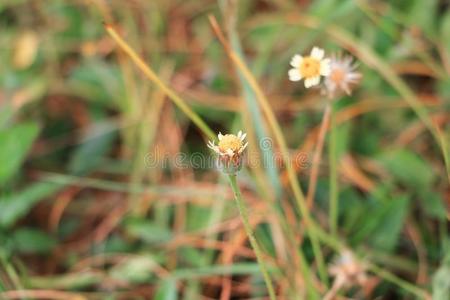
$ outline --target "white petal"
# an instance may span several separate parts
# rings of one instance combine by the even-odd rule
[[[243,134],[242,135],[240,139],[241,139],[242,142],[244,140],[247,134],[245,133]]]
[[[218,137],[219,141],[222,140],[223,136],[219,131]]]
[[[311,83],[311,78],[307,78],[304,80],[304,84],[305,88],[308,88],[312,86]]]
[[[335,82],[331,80],[328,80],[324,82],[327,90],[332,91],[336,90],[337,88],[337,86]]]
[[[239,154],[243,152],[246,148],[248,144],[248,142],[246,143],[240,148],[238,152]]]
[[[344,83],[341,84],[341,87],[344,92],[348,95],[351,95],[351,90],[348,84],[344,82]]]
[[[298,68],[300,65],[303,59],[304,58],[300,55],[297,54],[293,56],[290,62],[290,65],[295,68]]]
[[[333,97],[336,92],[337,86],[334,81],[328,80],[327,80],[323,83],[325,83],[325,88],[327,95],[331,98]]]
[[[214,152],[219,153],[220,153],[220,151],[217,145],[215,145],[215,143],[211,141],[208,141],[208,145],[207,143],[208,148],[212,149]]]
[[[299,73],[298,69],[291,69],[289,71],[288,70],[289,80],[294,81],[300,81],[302,78],[300,72]]]
[[[237,135],[238,138],[240,139],[242,135],[242,131],[239,131]]]
[[[217,146],[212,143],[213,144],[208,144],[208,147],[214,151],[214,152],[219,153],[220,153],[220,151],[218,147],[219,146]]]
[[[314,76],[316,77],[307,78],[304,83],[306,88],[308,88],[314,86],[318,84],[320,80],[320,76]]]
[[[318,85],[320,81],[320,76],[315,76],[317,77],[313,77],[312,80],[312,86]]]
[[[313,47],[313,48],[310,55],[311,57],[317,59],[317,60],[321,60],[324,56],[324,50],[320,48],[316,47]]]
[[[228,153],[228,156],[233,157],[234,155],[234,154],[233,150],[229,149],[227,149],[226,152],[227,155]]]
[[[342,64],[347,67],[351,67],[353,59],[353,57],[349,56],[347,56],[342,59]]]
[[[326,58],[321,61],[320,68],[320,74],[323,76],[329,76],[331,72],[330,61],[330,59]]]
[[[351,82],[357,81],[361,79],[362,77],[363,76],[359,73],[353,72],[354,73],[349,73],[347,76],[348,80]]]

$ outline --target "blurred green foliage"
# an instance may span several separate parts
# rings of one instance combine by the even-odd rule
[[[237,214],[224,180],[212,169],[147,167],[147,155],[156,151],[173,158],[177,154],[207,153],[200,132],[141,74],[104,31],[103,22],[113,23],[121,34],[170,87],[174,89],[214,129],[225,133],[243,128],[251,138],[250,153],[272,156],[278,147],[260,150],[259,140],[272,135],[249,83],[232,65],[208,23],[207,14],[215,15],[231,39],[232,48],[244,59],[269,98],[293,153],[301,151],[319,124],[327,100],[318,92],[286,80],[290,57],[296,53],[306,53],[316,44],[331,52],[344,51],[361,58],[361,49],[342,42],[326,30],[333,25],[355,39],[359,45],[370,48],[413,92],[450,144],[450,8],[446,0],[402,0],[394,1],[338,0],[292,1],[288,0],[238,1],[234,25],[221,7],[229,1],[188,1],[53,1],[1,0],[0,9],[0,291],[27,289],[55,289],[75,292],[86,299],[220,299],[223,278],[231,280],[233,300],[260,296],[263,286],[260,273],[244,241],[240,241]],[[337,127],[337,156],[341,162],[339,177],[339,239],[356,252],[432,295],[433,300],[450,299],[449,242],[448,228],[450,189],[440,147],[402,96],[371,61],[359,60],[359,70],[365,77],[352,95],[344,97],[335,105],[342,120]],[[292,279],[299,271],[289,255],[293,253],[274,214],[267,213],[292,205],[293,198],[283,176],[283,166],[248,167],[239,175],[259,239],[271,263],[271,271],[287,299],[295,299],[299,283]],[[323,156],[313,215],[326,230],[329,192],[327,155]],[[367,298],[412,299],[392,283],[377,284]],[[300,246],[309,265],[314,260],[309,239]],[[285,218],[297,230],[301,220],[294,210]],[[299,170],[299,181],[307,189],[309,170]],[[317,27],[291,24],[306,22],[301,16],[320,21]],[[323,244],[329,265],[337,254]],[[358,298],[364,293],[354,288],[345,295]],[[350,157],[356,168],[345,165]],[[326,287],[321,286],[320,293],[325,295]]]

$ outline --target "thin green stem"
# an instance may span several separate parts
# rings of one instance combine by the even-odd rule
[[[399,278],[396,276],[380,267],[373,264],[369,264],[367,267],[368,269],[382,278],[393,283],[407,291],[415,295],[421,299],[427,299],[427,292],[422,289],[418,287],[411,283]]]
[[[237,184],[237,180],[236,175],[229,175],[229,179],[231,187],[233,191],[238,209],[240,213],[244,226],[246,232],[249,239],[251,245],[254,251],[263,276],[264,280],[266,284],[270,299],[275,300],[276,299],[274,289],[268,272],[264,262],[261,250],[254,235],[253,231],[249,222],[248,215],[247,211],[243,202],[242,196],[239,188]]]
[[[337,230],[338,208],[338,192],[337,169],[337,147],[336,135],[337,131],[336,124],[335,108],[332,102],[330,105],[331,111],[330,125],[329,148],[329,153],[330,175],[330,187],[329,210],[329,222],[331,234],[334,236],[337,236]]]
[[[310,209],[313,207],[317,184],[319,169],[321,163],[321,159],[323,148],[325,142],[326,136],[327,131],[329,127],[331,112],[331,105],[328,104],[325,108],[317,140],[316,148],[315,149],[312,160],[310,176],[308,187],[308,190],[306,198],[307,204]]]
[[[300,263],[294,263],[290,265],[295,274],[299,268],[306,283],[308,299],[317,299],[318,295],[313,284],[313,276],[307,261],[291,227],[287,223],[283,213],[283,207],[280,201],[274,201],[274,208],[278,215],[282,227],[288,237],[290,242],[297,253]],[[242,85],[242,91],[252,118],[256,136],[260,140],[267,136],[265,127],[261,125],[265,122],[263,122],[256,93],[254,89],[249,82],[247,77],[242,73],[241,69],[235,68]],[[236,28],[238,9],[235,2],[221,0],[219,1],[227,28],[229,45],[231,50],[245,63],[245,58]],[[271,183],[274,195],[278,199],[281,194],[281,184],[278,175],[279,169],[275,163],[269,158],[273,157],[273,151],[272,147],[261,147],[263,157],[269,157],[265,160],[269,163],[266,168],[268,178]],[[313,249],[317,250],[317,246]]]
[[[206,136],[211,139],[215,138],[215,134],[207,124],[203,120],[198,114],[194,112],[180,96],[166,85],[150,67],[128,44],[116,31],[111,25],[106,24],[105,28],[107,32],[116,42],[121,49],[126,53],[139,69],[143,72],[146,77],[150,80],[168,96],[175,104],[202,132]]]
[[[7,275],[15,287],[15,289],[19,290],[23,289],[23,286],[18,273],[17,272],[14,266],[10,263],[8,261],[5,253],[3,252],[4,251],[0,252],[0,263],[4,269]]]
[[[450,155],[449,149],[447,144],[447,140],[445,134],[446,133],[440,132],[438,129],[438,134],[440,137],[441,142],[441,146],[443,149],[444,157],[444,161],[447,173],[447,175],[449,183],[450,183],[450,159],[449,155]]]
[[[293,167],[289,151],[280,126],[271,107],[267,98],[263,92],[256,79],[246,64],[242,60],[240,56],[231,49],[217,23],[216,19],[210,16],[210,22],[218,38],[225,48],[227,54],[242,74],[253,90],[266,117],[268,123],[273,132],[276,141],[280,148],[281,155],[286,166],[286,170],[291,187],[299,210],[304,220],[307,233],[311,241],[315,260],[316,260],[320,278],[322,282],[327,283],[327,273],[324,258],[319,241],[312,227],[313,219],[308,208],[305,197],[298,181],[297,175]]]

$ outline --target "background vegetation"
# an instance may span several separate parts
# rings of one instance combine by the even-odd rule
[[[249,152],[255,162],[280,151],[278,142],[271,148],[260,147],[260,140],[274,137],[254,87],[228,54],[241,56],[267,97],[292,155],[305,154],[309,165],[294,165],[304,193],[308,190],[312,157],[326,101],[318,89],[305,90],[303,84],[288,82],[289,59],[296,53],[308,53],[315,44],[325,49],[328,54],[340,51],[354,55],[364,78],[352,95],[335,102],[337,144],[331,154],[337,157],[339,204],[337,233],[330,231],[329,212],[330,185],[327,141],[320,165],[316,196],[308,211],[326,235],[318,235],[326,269],[317,264],[317,258],[282,165],[253,164],[238,174],[239,183],[279,299],[311,299],[324,297],[333,285],[333,264],[346,246],[359,258],[350,262],[366,270],[367,279],[362,285],[350,279],[335,299],[449,299],[450,279],[450,260],[448,227],[450,191],[444,156],[450,136],[450,12],[447,0],[406,0],[384,1],[350,0],[298,0],[221,1],[207,0],[60,1],[2,0],[0,10],[0,299],[263,299],[267,293],[225,177],[213,169],[149,164],[155,157],[174,159],[179,153],[211,155],[205,145],[207,138],[160,86],[149,80],[106,32],[103,23],[110,24],[148,64],[162,82],[215,131],[236,132],[241,129],[248,132]],[[222,47],[207,16],[215,16],[231,48]],[[339,261],[342,273],[348,261]]]

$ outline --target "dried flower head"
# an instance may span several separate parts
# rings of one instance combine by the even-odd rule
[[[353,253],[347,249],[342,252],[340,256],[335,262],[329,269],[330,274],[334,276],[336,281],[342,282],[342,286],[347,286],[358,285],[363,286],[367,280],[367,276],[365,272],[365,267],[363,263],[357,260]]]
[[[328,76],[330,73],[330,61],[328,58],[324,58],[324,50],[314,46],[309,56],[304,57],[298,54],[294,55],[290,63],[293,68],[289,70],[288,74],[291,81],[299,81],[304,78],[304,84],[306,88],[308,88],[319,84],[321,76]]]
[[[361,73],[355,71],[358,66],[353,62],[353,58],[350,56],[332,55],[330,62],[330,75],[325,79],[324,84],[324,92],[331,98],[335,97],[336,94],[344,92],[348,95],[350,95],[353,87],[359,82],[362,77]]]
[[[243,152],[247,146],[248,142],[244,143],[244,141],[246,134],[239,131],[237,135],[229,134],[223,135],[219,132],[218,137],[219,141],[217,146],[214,141],[209,141],[207,146],[219,155],[218,160],[218,164],[220,169],[224,172],[228,174],[233,174],[240,170],[242,163],[242,156]]]
[[[328,290],[327,294],[323,298],[323,300],[329,300],[336,299],[336,295],[340,292],[341,289],[348,289],[354,286],[359,286],[364,296],[354,298],[361,299],[366,299],[375,286],[378,284],[379,280],[376,278],[368,276],[366,272],[366,267],[365,263],[359,260],[354,256],[353,252],[348,249],[344,249],[336,261],[330,266],[329,271],[330,275],[334,276],[333,286]]]

